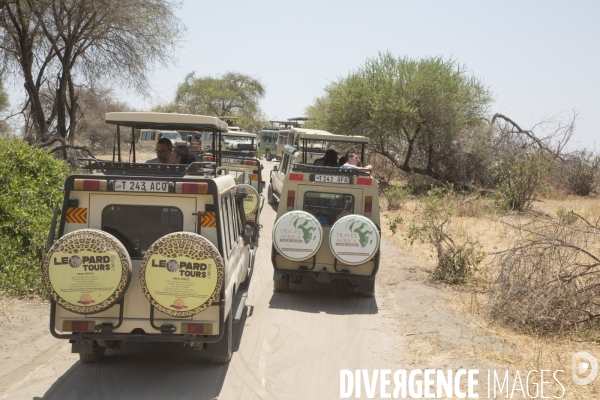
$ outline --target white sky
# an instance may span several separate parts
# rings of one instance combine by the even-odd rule
[[[315,97],[321,96],[326,85],[360,66],[367,58],[377,56],[378,52],[390,51],[394,55],[415,58],[433,56],[451,57],[467,67],[490,87],[496,99],[490,113],[500,112],[513,119],[526,129],[543,119],[559,114],[566,119],[574,108],[579,114],[574,141],[577,147],[593,148],[599,131],[596,122],[600,108],[600,80],[597,76],[600,62],[600,1],[474,1],[327,0],[283,1],[267,0],[210,2],[186,0],[178,14],[188,27],[188,34],[180,49],[177,64],[168,70],[156,70],[152,80],[156,96],[151,99],[143,99],[131,94],[122,93],[123,99],[137,109],[146,110],[157,104],[171,100],[177,86],[188,72],[195,71],[197,76],[217,76],[227,71],[243,73],[259,79],[266,86],[266,95],[261,105],[269,120],[302,116]]]

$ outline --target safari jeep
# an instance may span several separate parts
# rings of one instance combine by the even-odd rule
[[[222,173],[214,163],[193,163],[189,165],[137,164],[133,162],[111,161],[88,159],[87,174],[69,176],[65,184],[64,201],[57,229],[57,213],[50,229],[47,254],[42,263],[42,276],[51,297],[50,331],[56,338],[69,340],[83,362],[94,362],[103,357],[106,348],[117,349],[126,341],[180,342],[196,350],[206,349],[211,363],[227,363],[232,355],[232,325],[242,317],[254,263],[254,248],[250,244],[252,232],[246,225],[244,205],[247,190],[228,175]],[[117,139],[119,144],[121,128],[142,129],[158,129],[220,132],[228,129],[218,118],[195,115],[127,112],[106,114],[106,123],[117,125]]]
[[[262,193],[265,183],[262,179],[262,171],[264,167],[258,158],[254,157],[252,152],[224,151],[217,152],[207,151],[202,157],[202,162],[215,162],[222,167],[224,173],[226,173],[234,177],[236,183],[246,189],[247,195],[244,201],[246,216],[246,224],[250,227],[254,229],[253,233],[252,242],[253,246],[258,246],[258,241],[260,225],[259,221],[264,201]]]
[[[281,196],[284,179],[295,163],[303,163],[311,165],[317,160],[324,156],[327,142],[323,143],[323,138],[330,139],[336,136],[328,132],[320,130],[297,128],[286,129],[279,132],[287,133],[288,137],[295,138],[295,146],[289,145],[285,145],[281,154],[281,159],[280,164],[272,169],[270,176],[270,183],[267,193],[267,200],[269,204],[277,204]],[[306,154],[298,150],[298,143],[302,143],[304,140],[308,146]],[[348,138],[345,136],[336,135],[342,138]],[[319,138],[319,140],[314,139]]]
[[[286,146],[280,168],[272,176],[270,187],[277,188],[276,177],[283,177],[280,190],[272,188],[270,193],[278,193],[281,198],[273,231],[272,263],[274,267],[274,291],[288,291],[291,283],[299,283],[305,276],[324,283],[341,279],[363,296],[373,296],[375,289],[375,277],[378,270],[380,255],[380,223],[378,193],[378,182],[369,175],[371,171],[312,165],[324,150],[307,141],[320,141],[324,146],[341,151],[361,145],[364,158],[364,146],[369,141],[366,137],[333,135],[327,132],[299,133],[301,147]]]

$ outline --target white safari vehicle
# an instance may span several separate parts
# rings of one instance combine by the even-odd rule
[[[74,175],[67,178],[62,211],[54,217],[48,240],[48,252],[42,264],[44,282],[51,296],[50,332],[57,338],[69,340],[83,362],[97,362],[104,354],[106,348],[117,349],[126,341],[180,342],[196,350],[207,349],[211,363],[227,363],[232,355],[232,324],[242,317],[254,262],[254,248],[250,244],[252,232],[246,228],[245,189],[213,163],[193,163],[189,165],[137,164],[133,150],[133,162],[116,161],[88,159],[87,174]],[[217,118],[195,115],[152,113],[107,113],[105,122],[117,125],[117,144],[123,128],[147,129],[226,132],[228,126]]]
[[[232,176],[237,184],[246,189],[247,195],[244,201],[248,231],[252,233],[252,244],[257,247],[260,227],[260,216],[264,202],[264,198],[262,193],[265,183],[262,179],[262,171],[264,167],[252,152],[226,151],[222,150],[216,152],[208,151],[202,156],[201,161],[206,162],[213,162],[222,167],[222,171]]]
[[[367,137],[334,135],[323,131],[300,131],[298,135],[300,146],[296,147],[286,146],[280,166],[271,176],[270,196],[281,197],[273,230],[272,262],[274,267],[274,291],[289,291],[290,282],[298,283],[306,276],[321,282],[328,282],[341,279],[364,296],[374,296],[375,277],[378,270],[380,255],[380,221],[378,195],[378,182],[370,176],[369,170],[314,165],[314,161],[322,157],[326,148],[341,152],[358,147],[362,159],[364,155],[364,148],[368,141]],[[281,184],[275,181],[281,177]]]

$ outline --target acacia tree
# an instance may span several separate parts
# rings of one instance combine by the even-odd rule
[[[5,69],[17,79],[23,79],[26,97],[23,109],[32,122],[33,130],[27,135],[29,140],[39,145],[48,145],[56,141],[72,145],[75,137],[78,111],[79,92],[82,88],[91,87],[101,79],[104,86],[111,82],[141,93],[148,93],[149,87],[147,76],[156,63],[165,65],[171,61],[177,40],[186,29],[174,13],[179,3],[171,0],[101,0],[89,1],[67,0],[6,0],[0,3],[0,50]]]
[[[238,124],[251,132],[258,130],[264,125],[265,118],[258,102],[264,97],[266,91],[259,80],[246,75],[234,72],[228,72],[219,77],[196,77],[193,72],[186,76],[184,82],[178,85],[174,101],[166,106],[158,106],[156,110],[215,116],[231,116],[239,118]]]
[[[444,174],[444,160],[449,157],[460,135],[465,134],[480,124],[491,102],[491,94],[481,81],[473,77],[464,65],[437,57],[414,60],[407,58],[396,58],[389,53],[382,53],[376,58],[368,59],[364,64],[344,78],[329,85],[325,90],[326,94],[315,101],[307,110],[311,126],[329,130],[335,133],[364,135],[371,138],[372,150],[388,158],[399,168],[408,172],[412,171],[438,177]]]

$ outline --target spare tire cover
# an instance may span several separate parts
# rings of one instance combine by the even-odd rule
[[[244,200],[244,210],[246,217],[251,216],[255,214],[258,208],[259,204],[259,194],[257,190],[253,186],[246,184],[237,185],[239,186],[245,188],[248,196]]]
[[[81,314],[92,314],[106,310],[121,300],[131,280],[131,261],[126,249],[120,241],[110,234],[100,230],[92,229],[81,229],[64,235],[54,243],[43,260],[42,269],[44,283],[53,300],[62,307],[70,311]]]
[[[192,316],[208,308],[214,301],[218,300],[224,277],[224,265],[223,260],[216,247],[205,238],[197,234],[189,232],[175,232],[162,237],[153,243],[149,248],[142,261],[140,271],[140,281],[144,294],[155,308],[168,315],[180,318]]]
[[[349,265],[357,265],[362,264],[370,260],[378,252],[380,245],[380,234],[375,224],[369,219],[361,215],[352,214],[343,217],[336,221],[330,230],[329,241],[331,251],[338,260]]]
[[[292,261],[302,261],[311,257],[316,254],[322,244],[323,232],[322,227],[317,218],[308,212],[298,210],[288,212],[279,218],[275,223],[272,236],[274,244],[279,254]]]

